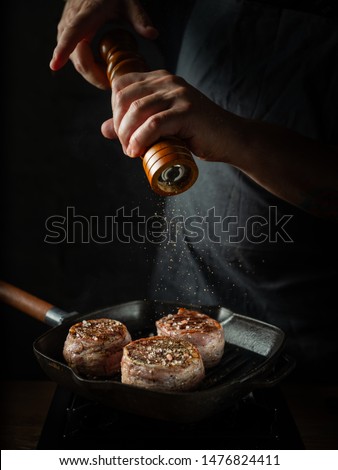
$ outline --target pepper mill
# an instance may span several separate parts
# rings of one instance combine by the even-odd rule
[[[151,187],[158,194],[164,196],[176,195],[185,191],[193,185],[198,176],[198,169],[191,153],[180,139],[173,137],[162,139],[147,149],[142,157],[143,163],[143,167]],[[126,30],[116,29],[104,35],[100,42],[100,53],[107,65],[107,77],[112,85],[115,78],[129,72],[146,72],[148,68],[143,58],[138,52],[138,45],[133,35]]]

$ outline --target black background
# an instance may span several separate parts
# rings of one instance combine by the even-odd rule
[[[132,160],[124,156],[118,143],[104,139],[100,130],[101,123],[110,116],[110,93],[92,87],[76,72],[70,62],[60,71],[53,73],[48,67],[56,41],[56,30],[64,4],[61,0],[35,0],[29,1],[6,2],[2,46],[3,73],[2,100],[5,119],[3,126],[1,185],[1,278],[67,311],[88,312],[117,303],[146,297],[148,281],[153,260],[155,245],[150,243],[122,243],[117,240],[107,244],[80,243],[78,235],[75,243],[48,244],[44,240],[46,234],[46,220],[53,215],[66,216],[67,207],[74,207],[75,214],[86,217],[97,216],[103,230],[104,216],[114,216],[119,208],[123,207],[127,215],[136,207],[142,216],[148,217],[161,211],[163,200],[151,191],[139,160]],[[50,327],[6,305],[1,305],[2,338],[1,342],[2,364],[2,377],[9,379],[45,378],[34,357],[32,347],[33,340]]]

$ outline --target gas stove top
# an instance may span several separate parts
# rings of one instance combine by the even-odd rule
[[[105,450],[112,449],[120,450],[129,449],[141,450],[160,449],[166,450],[175,449],[258,449],[262,450],[277,449],[305,449],[290,412],[280,390],[276,387],[256,390],[240,400],[233,406],[212,417],[193,423],[175,423],[150,419],[118,411],[80,397],[61,387],[57,387],[38,445],[38,449],[92,450],[99,449]]]

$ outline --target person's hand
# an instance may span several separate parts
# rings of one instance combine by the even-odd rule
[[[301,135],[284,127],[267,122],[242,118],[223,109],[181,78],[162,70],[144,73],[129,73],[112,80],[112,101],[113,117],[102,124],[102,134],[109,139],[119,138],[125,153],[132,158],[143,155],[147,149],[161,138],[173,136],[180,137],[193,154],[204,160],[228,163],[240,169],[258,184],[275,195],[314,214],[337,220],[337,205],[327,207],[327,199],[337,202],[338,172],[338,156],[337,149]],[[307,178],[303,178],[305,167]]]
[[[104,122],[101,129],[104,136],[109,139],[118,138],[122,145],[124,152],[131,157],[136,157],[142,155],[146,149],[161,138],[173,136],[180,137],[187,145],[194,154],[203,159],[212,161],[217,160],[222,161],[226,153],[224,143],[226,136],[225,130],[230,128],[230,122],[240,119],[224,110],[182,79],[163,70],[142,73],[129,73],[114,80],[112,86],[112,108],[114,117]]]
[[[106,76],[105,68],[96,63],[92,51],[90,43],[93,38],[100,28],[110,21],[121,19],[128,21],[133,27],[137,33],[146,38],[153,39],[157,37],[158,31],[153,25],[148,15],[138,0],[68,0],[65,5],[61,19],[58,25],[57,43],[50,64],[50,68],[55,71],[61,69],[70,58],[76,70],[90,83],[100,88],[108,89],[110,85]]]

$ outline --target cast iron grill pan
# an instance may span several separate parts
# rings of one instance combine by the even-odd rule
[[[131,413],[158,419],[182,422],[191,422],[203,419],[232,405],[240,398],[248,394],[254,389],[275,385],[287,375],[294,366],[292,359],[281,354],[285,340],[284,332],[275,326],[234,313],[223,307],[198,306],[158,301],[132,301],[83,315],[70,314],[71,318],[63,320],[62,324],[48,331],[37,339],[33,345],[34,352],[42,368],[49,378],[80,395],[108,406]],[[155,321],[163,316],[176,312],[179,307],[198,310],[211,316],[221,323],[225,331],[226,346],[222,360],[216,367],[207,370],[205,378],[197,390],[189,392],[157,392],[121,383],[120,376],[115,376],[110,379],[89,379],[78,376],[66,364],[62,355],[63,346],[70,325],[85,319],[108,317],[124,322],[134,339],[156,334]]]

